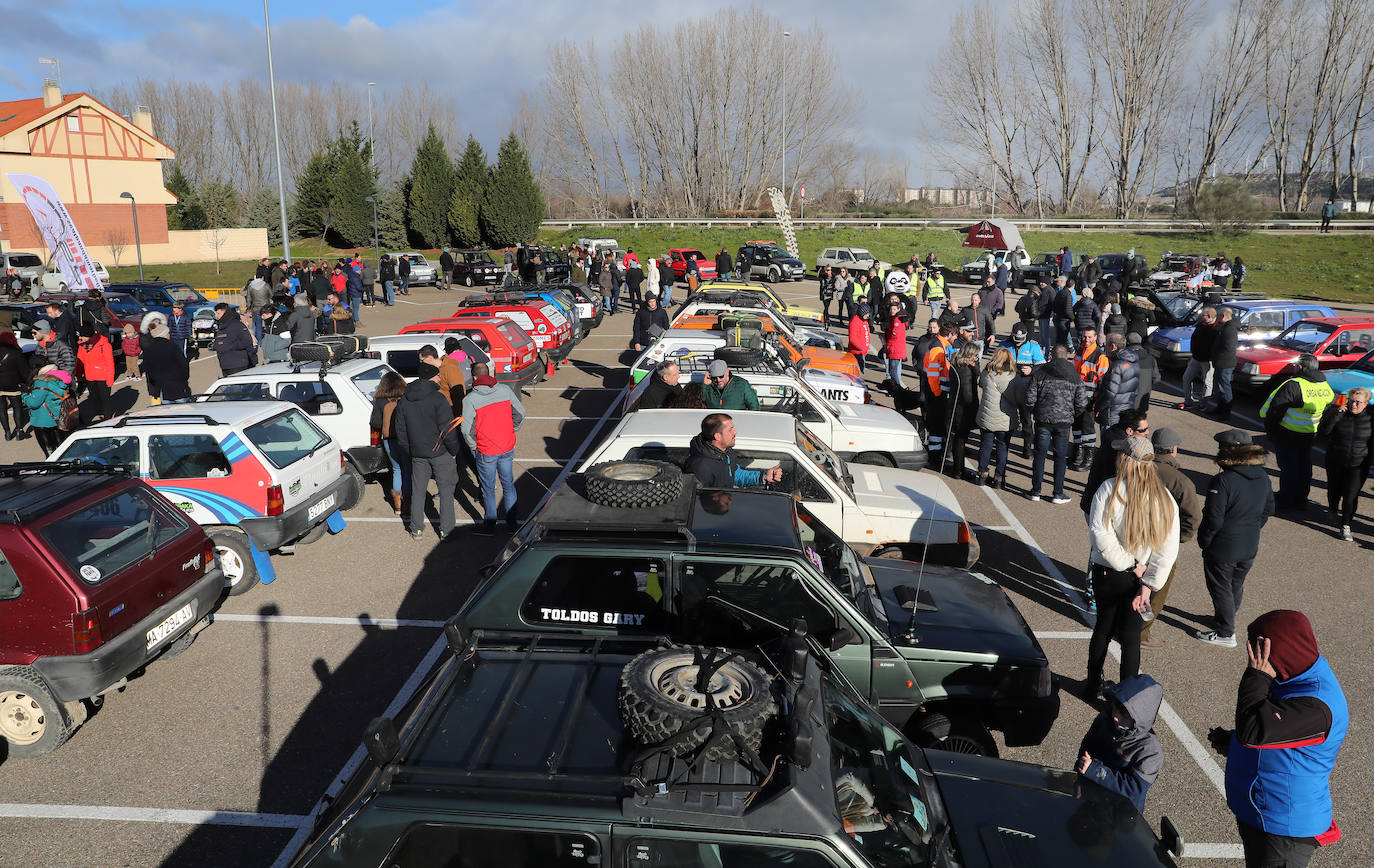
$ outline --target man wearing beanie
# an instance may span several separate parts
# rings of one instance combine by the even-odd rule
[[[1215,728],[1208,735],[1213,747],[1226,758],[1226,795],[1228,807],[1235,814],[1248,868],[1305,868],[1317,847],[1335,843],[1342,835],[1333,817],[1329,777],[1348,726],[1348,710],[1343,690],[1325,658],[1321,656],[1308,618],[1299,611],[1275,610],[1262,615],[1248,626],[1248,666],[1239,683],[1234,730]]]
[[[458,425],[448,398],[440,391],[440,370],[432,364],[422,363],[417,368],[417,379],[408,385],[404,395],[398,403],[394,417],[396,436],[411,457],[413,482],[410,517],[410,535],[417,540],[423,537],[428,484],[432,475],[438,490],[440,505],[440,540],[449,535],[455,527],[454,497],[458,480],[455,458],[460,448]]]
[[[1222,471],[1210,480],[1196,537],[1203,554],[1204,581],[1214,606],[1213,629],[1197,631],[1196,638],[1208,644],[1229,648],[1235,648],[1234,619],[1241,605],[1245,580],[1258,552],[1261,529],[1274,512],[1275,499],[1264,465],[1266,450],[1253,443],[1248,432],[1230,428],[1213,436],[1219,445],[1215,460]]]

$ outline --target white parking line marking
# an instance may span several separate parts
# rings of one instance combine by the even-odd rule
[[[1221,768],[1166,700],[1161,703],[1159,714],[1221,795],[1225,795],[1224,774]],[[1053,561],[993,491],[987,488],[980,488],[1013,527],[1016,534],[1030,549],[1047,574],[1071,596],[1079,610],[1083,610],[1083,598],[1081,592],[1069,585]],[[1111,654],[1119,660],[1119,653],[1114,646]]]
[[[416,627],[438,629],[444,627],[444,622],[437,620],[377,618],[359,616],[351,617],[241,614],[216,613],[213,617],[214,621],[257,623],[277,623],[340,626],[371,626],[389,628]]]
[[[1062,639],[1085,640],[1090,639],[1093,634],[1089,631],[1035,631],[1034,634],[1037,639]]]
[[[984,530],[998,532],[1005,532],[1015,530],[1011,525],[979,525],[975,524],[971,526],[978,530]]]
[[[1244,853],[1242,845],[1236,844],[1199,843],[1187,842],[1184,848],[1185,852],[1184,857],[1189,859],[1198,858],[1223,859],[1244,859]]]
[[[113,806],[0,803],[0,817],[11,818],[125,821],[197,825],[222,825],[252,827],[298,829],[298,834],[308,828],[309,816],[284,814]]]
[[[440,635],[420,662],[392,701],[384,711],[382,716],[394,718],[410,699],[441,654],[447,650],[446,636]],[[332,800],[361,764],[366,754],[364,746],[359,744],[334,781],[308,813],[306,819],[313,820],[328,802]],[[311,828],[308,822],[298,826],[295,833],[272,864],[272,868],[283,868],[304,842]]]

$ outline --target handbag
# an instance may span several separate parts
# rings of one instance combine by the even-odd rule
[[[56,423],[57,429],[64,432],[70,432],[79,429],[79,407],[73,392],[69,389],[62,397]]]

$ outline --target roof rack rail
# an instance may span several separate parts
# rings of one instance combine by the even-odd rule
[[[124,465],[109,465],[90,463],[79,461],[47,461],[43,462],[20,462],[7,465],[0,465],[0,478],[17,478],[24,475],[47,474],[78,475],[108,475],[131,476],[129,468]]]
[[[226,424],[204,413],[155,413],[136,416],[124,415],[111,427],[122,428],[132,424],[152,423],[174,421],[201,420],[204,424],[216,426]]]

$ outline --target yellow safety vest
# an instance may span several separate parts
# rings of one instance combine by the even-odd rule
[[[856,303],[861,300],[867,299],[869,292],[869,286],[865,283],[861,283],[857,280],[854,280],[851,285],[849,293],[850,297],[850,301]]]
[[[943,275],[938,272],[932,270],[927,280],[927,298],[941,299],[945,298],[944,281]]]
[[[1302,392],[1303,404],[1288,408],[1279,423],[1282,428],[1299,434],[1312,435],[1316,433],[1321,418],[1327,407],[1335,398],[1334,390],[1325,381],[1316,383],[1300,378],[1295,378],[1300,385]],[[1285,381],[1266,400],[1260,412],[1262,418],[1266,418],[1274,395],[1290,381]]]

